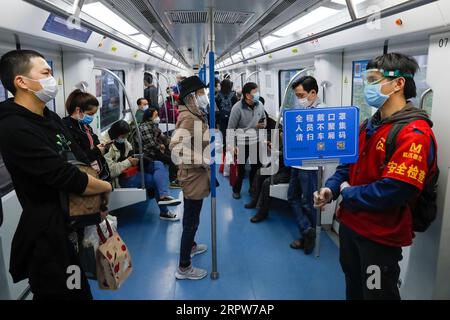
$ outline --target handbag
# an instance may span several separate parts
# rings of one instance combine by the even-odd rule
[[[84,196],[73,194],[69,194],[68,211],[70,218],[85,217],[83,216],[98,215],[102,211],[101,208],[103,201],[102,195]],[[85,173],[98,179],[98,175],[97,171],[90,166],[80,162],[76,161],[68,161],[73,165],[77,166],[80,171]]]
[[[97,230],[100,240],[100,244],[97,250],[97,254],[96,258],[97,264],[97,275],[99,288],[103,290],[118,290],[130,275],[132,271],[132,261],[127,247],[117,232],[113,232],[112,228],[107,219],[105,220],[109,236],[107,239],[105,236],[99,225],[97,225]]]

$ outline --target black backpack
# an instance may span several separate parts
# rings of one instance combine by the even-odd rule
[[[220,92],[219,94],[220,100],[220,112],[221,116],[228,118],[231,112],[233,106],[232,101],[232,100],[234,96],[234,92],[232,92],[226,96],[224,95]]]
[[[435,153],[433,162],[425,182],[424,188],[417,198],[410,205],[413,221],[413,231],[418,232],[425,232],[431,224],[436,219],[437,213],[437,194],[438,180],[440,172],[437,163],[437,146],[433,137],[432,142],[434,146]],[[388,134],[385,145],[386,145],[386,154],[384,162],[385,167],[389,163],[390,159],[394,153],[396,148],[396,139],[401,130],[407,125],[413,121],[419,119],[414,119],[407,121],[401,121],[394,123]],[[362,130],[365,130],[368,120],[366,120],[362,126]]]

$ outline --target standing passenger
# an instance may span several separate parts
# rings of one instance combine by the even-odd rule
[[[266,120],[264,107],[260,102],[259,90],[257,84],[251,82],[244,85],[242,90],[243,96],[242,100],[236,103],[232,109],[229,120],[228,129],[236,130],[237,146],[235,152],[238,156],[238,178],[236,183],[233,187],[233,199],[240,199],[240,194],[245,174],[245,164],[250,157],[251,170],[249,178],[250,189],[257,171],[261,166],[259,153],[260,145],[258,130],[266,128]],[[234,146],[234,141],[226,141],[229,146]]]
[[[170,147],[172,151],[172,157],[176,159],[179,166],[178,180],[183,190],[184,202],[183,231],[181,241],[179,266],[175,275],[177,279],[184,279],[199,280],[207,276],[207,271],[192,267],[191,258],[196,255],[203,253],[207,250],[207,245],[195,243],[195,237],[200,221],[200,215],[204,198],[208,197],[210,190],[210,172],[209,135],[207,122],[199,108],[198,98],[205,95],[205,85],[198,77],[194,76],[180,82],[180,115],[176,127],[175,133],[171,140]]]
[[[230,80],[226,79],[222,81],[220,90],[216,97],[216,105],[219,110],[219,127],[222,134],[223,144],[223,155],[226,151],[226,131],[228,127],[229,119],[233,107],[238,101],[238,99],[235,92],[233,90],[233,84]]]
[[[416,85],[413,77],[419,68],[415,59],[402,54],[390,53],[371,60],[368,64],[364,93],[367,104],[379,110],[361,129],[359,137],[360,156],[356,164],[339,166],[336,172],[314,198],[316,207],[321,207],[342,195],[343,200],[338,212],[340,245],[340,261],[346,280],[346,296],[348,300],[400,299],[398,284],[400,272],[399,262],[402,258],[402,247],[410,246],[414,237],[412,213],[411,209],[430,177],[434,177],[437,172],[437,145],[432,129],[432,123],[427,113],[414,107],[408,100],[416,96]],[[390,158],[386,154],[390,147],[387,143],[389,134],[396,124],[403,126],[398,133]],[[369,288],[368,283],[376,268],[380,277],[379,288]]]
[[[149,108],[150,107],[159,111],[160,109],[158,97],[158,90],[156,86],[154,85],[153,80],[154,82],[153,76],[147,73],[144,76],[144,87],[145,85],[144,96],[145,98],[149,104]]]
[[[318,167],[291,167],[291,175],[288,192],[288,200],[294,212],[299,230],[299,239],[292,242],[290,246],[294,249],[304,249],[305,254],[309,254],[314,250],[316,235],[315,231],[316,223],[316,216],[313,204],[313,194],[317,189],[317,175]],[[316,79],[310,76],[305,76],[293,83],[292,87],[298,99],[298,104],[300,108],[308,109],[322,107],[324,107],[318,95],[318,85]]]
[[[18,50],[5,54],[0,61],[0,78],[5,88],[13,94],[14,98],[8,100],[0,105],[0,146],[5,164],[11,175],[15,190],[23,210],[18,226],[13,239],[11,251],[10,272],[15,283],[28,279],[34,299],[92,299],[89,284],[83,271],[79,273],[81,277],[79,289],[70,290],[67,284],[74,273],[69,271],[75,266],[81,268],[76,249],[76,244],[70,240],[74,231],[70,226],[67,214],[61,205],[60,196],[66,197],[70,193],[81,195],[94,195],[109,193],[112,189],[111,184],[89,176],[67,162],[63,154],[72,151],[69,136],[59,116],[46,108],[46,104],[56,97],[58,90],[57,81],[53,78],[51,69],[43,56],[36,51]]]

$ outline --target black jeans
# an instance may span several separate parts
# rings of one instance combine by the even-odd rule
[[[200,214],[203,204],[203,200],[196,200],[184,199],[184,205],[183,228],[180,250],[180,259],[179,266],[183,268],[189,267],[191,263],[191,252],[192,248],[195,244],[195,238],[196,232],[198,228],[200,219]]]
[[[398,283],[400,272],[399,261],[402,261],[402,249],[399,247],[391,247],[377,243],[359,235],[355,232],[341,223],[339,228],[340,248],[340,261],[346,280],[346,296],[347,300],[400,300]],[[373,284],[377,283],[377,273],[379,273],[379,286]],[[377,268],[380,272],[376,272]]]
[[[259,169],[253,181],[251,192],[252,200],[256,202],[260,213],[267,214],[270,208],[271,201],[270,192],[271,176],[265,175],[261,175],[261,169]],[[290,178],[290,167],[284,167],[279,170],[273,177],[274,184],[288,183]]]
[[[240,193],[242,188],[243,181],[245,177],[245,168],[247,160],[250,158],[251,169],[249,177],[250,187],[251,189],[257,171],[261,166],[259,155],[259,143],[254,146],[250,147],[249,145],[238,145],[239,154],[237,158],[239,163],[238,166],[238,178],[234,187],[233,188],[233,193]]]

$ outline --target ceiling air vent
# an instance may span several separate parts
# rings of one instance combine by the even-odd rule
[[[171,24],[187,24],[208,23],[208,11],[196,11],[178,10],[173,11],[169,11],[165,12],[168,19]],[[244,12],[218,11],[216,11],[214,17],[215,23],[218,24],[244,25],[253,17],[254,13]]]

